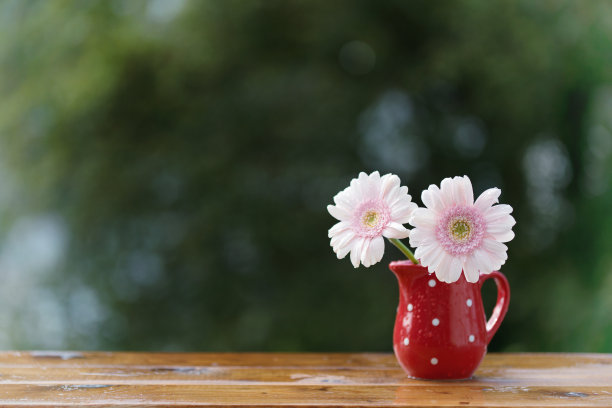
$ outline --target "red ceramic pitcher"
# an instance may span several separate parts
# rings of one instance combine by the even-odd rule
[[[510,297],[509,284],[504,275],[497,271],[481,275],[478,283],[468,283],[462,275],[458,281],[450,284],[437,280],[434,274],[429,274],[426,267],[415,265],[409,261],[398,261],[390,263],[390,268],[398,278],[400,292],[400,296],[393,336],[394,351],[399,363],[410,377],[425,379],[465,379],[471,377],[486,353],[488,344],[499,327],[507,311]],[[481,288],[485,280],[493,278],[498,290],[497,301],[490,319],[486,321],[481,295]]]

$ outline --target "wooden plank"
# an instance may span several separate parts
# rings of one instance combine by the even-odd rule
[[[351,367],[361,369],[398,368],[397,363],[393,355],[388,353],[331,353],[327,354],[319,353],[173,353],[117,352],[33,351],[31,352],[0,352],[0,366],[17,362],[17,364],[76,366],[91,365],[105,366],[120,365],[167,366],[214,366],[222,367],[226,366],[243,367],[297,367],[304,366],[324,369],[328,367]]]
[[[230,367],[307,367],[321,369],[344,367],[348,368],[373,370],[380,369],[398,369],[398,364],[393,354],[387,353],[194,353],[134,352],[90,352],[68,351],[39,351],[17,352],[0,352],[0,367],[13,365],[52,366],[62,366],[66,367],[77,366],[195,366]],[[612,355],[595,353],[488,353],[480,367],[549,368],[566,368],[581,364],[612,364]]]
[[[344,407],[348,406],[385,407],[475,406],[480,407],[537,406],[612,406],[612,354],[544,354],[540,353],[488,354],[473,379],[465,381],[426,381],[407,378],[391,354],[311,353],[200,353],[6,352],[0,354],[0,405],[5,406],[214,406],[222,407],[255,406],[284,407],[311,406]]]
[[[278,368],[212,367],[198,366],[175,366],[171,367],[151,366],[126,366],[109,367],[58,367],[6,366],[0,367],[0,384],[94,384],[98,383],[117,384],[163,384],[236,385],[240,384],[277,385],[299,385],[303,384],[322,385],[385,385],[412,386],[426,382],[434,385],[445,386],[447,382],[422,381],[410,379],[398,368],[372,371],[341,368],[321,370],[301,367],[291,368],[282,367]],[[555,368],[521,369],[510,367],[502,369],[485,367],[481,368],[470,382],[475,385],[502,384],[506,386],[522,386],[526,384],[537,386],[562,385],[592,386],[599,385],[612,385],[612,373],[609,365],[579,365],[562,371]]]
[[[612,399],[612,387],[482,387],[451,384],[441,387],[433,385],[402,387],[377,386],[371,387],[349,386],[307,386],[269,386],[263,387],[238,385],[234,386],[220,385],[202,387],[191,385],[119,385],[97,384],[93,385],[5,385],[0,388],[0,405],[58,406],[65,405],[111,406],[116,405],[147,406],[201,406],[238,407],[242,406],[281,407],[313,406],[342,407],[507,407],[563,406],[567,407],[588,406],[610,406]]]

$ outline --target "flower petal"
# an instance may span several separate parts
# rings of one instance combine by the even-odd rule
[[[493,255],[484,249],[478,249],[473,252],[472,256],[479,270],[482,273],[488,274],[495,270],[496,262]]]
[[[434,268],[437,279],[443,282],[448,282],[450,277],[451,271],[450,271],[452,260],[453,258],[449,255],[446,254],[441,257],[440,262],[435,269]]]
[[[385,243],[383,237],[377,237],[372,240],[369,246],[370,265],[380,262],[383,256],[384,252],[384,247]]]
[[[441,198],[446,208],[457,204],[458,204],[456,200],[455,193],[455,180],[451,178],[446,178],[442,180],[440,187],[441,194]]]
[[[513,209],[510,205],[504,204],[497,204],[499,205],[494,205],[487,209],[483,214],[484,217],[488,223],[494,222],[501,219],[504,219],[512,213]]]
[[[438,249],[433,255],[430,262],[427,264],[429,272],[432,273],[436,271],[439,267],[443,260],[449,256],[442,248],[438,247]]]
[[[354,267],[355,268],[359,267],[360,263],[361,250],[365,242],[365,238],[360,238],[353,243],[353,246],[350,252],[350,258],[351,262]]]
[[[495,240],[485,238],[482,242],[482,248],[490,254],[490,258],[492,262],[493,270],[498,269],[504,264],[507,259],[507,246],[504,244]]]
[[[402,224],[408,223],[413,213],[418,207],[415,203],[411,202],[410,196],[406,196],[405,198],[398,201],[394,206],[390,208],[391,216],[392,220]]]
[[[451,262],[449,266],[448,278],[447,283],[452,283],[457,281],[461,276],[463,268],[463,264],[462,260],[458,257],[452,257]]]
[[[443,251],[438,244],[426,244],[417,247],[414,254],[416,258],[420,260],[423,265],[427,266],[431,264],[435,261],[442,255]]]
[[[454,177],[450,182],[450,190],[452,194],[452,203],[455,205],[473,205],[473,190],[472,185],[470,179],[466,176],[461,177]]]
[[[348,221],[351,219],[351,215],[348,211],[343,208],[337,206],[329,205],[327,207],[328,212],[332,215],[332,216],[340,221]]]
[[[410,235],[410,231],[400,224],[396,222],[390,222],[385,228],[382,233],[383,236],[387,238],[392,238],[401,239],[406,238]]]
[[[508,242],[514,238],[514,232],[511,231],[512,226],[516,223],[515,219],[509,214],[513,209],[507,205],[494,205],[485,214],[485,219],[487,223],[487,233],[499,242]]]
[[[510,228],[506,228],[502,226],[496,225],[498,226],[494,226],[488,225],[487,230],[488,234],[496,240],[500,242],[508,242],[512,240],[515,236],[514,232]]]
[[[366,185],[367,177],[366,173],[362,172],[358,176],[358,177],[351,180],[349,188],[351,189],[352,194],[358,202],[362,200],[367,197],[367,192]]]
[[[329,229],[328,233],[328,237],[331,238],[336,235],[346,230],[350,229],[350,223],[344,221],[340,221],[342,222],[337,223]]]
[[[490,234],[502,234],[510,230],[516,223],[515,219],[510,215],[505,215],[505,216],[492,221],[486,220],[487,224],[487,232]]]
[[[418,208],[413,211],[409,222],[412,226],[427,229],[435,229],[437,222],[437,220],[435,212],[429,209],[425,208]]]
[[[378,171],[374,171],[369,175],[368,180],[368,198],[378,198],[380,195],[381,182],[381,178],[379,173]]]
[[[394,194],[390,194],[388,200],[386,200],[387,204],[390,208],[394,206],[400,202],[401,201],[407,198],[410,200],[411,198],[412,197],[408,195],[408,187],[404,186],[399,187],[401,188],[395,190]]]
[[[342,207],[348,210],[354,208],[358,203],[353,190],[351,187],[348,187],[343,190],[337,194],[333,197],[334,202],[338,207]]]
[[[438,245],[438,243],[434,231],[428,229],[418,228],[413,228],[410,233],[410,239],[409,241],[411,246],[416,248],[422,245]]]
[[[333,248],[335,252],[336,251],[340,248],[345,246],[349,244],[356,236],[352,231],[348,230],[347,231],[343,231],[342,233],[336,235],[331,238],[330,244]]]
[[[442,201],[441,192],[437,186],[432,184],[427,189],[422,192],[421,197],[422,201],[428,209],[435,211],[436,213],[442,211],[444,208],[444,202]]]
[[[381,177],[381,189],[380,193],[382,198],[387,202],[390,194],[395,193],[395,190],[399,189],[400,185],[400,180],[398,176],[390,173]]]
[[[366,267],[367,267],[371,266],[369,252],[370,243],[373,242],[369,239],[365,239],[363,244],[361,248],[360,256],[360,260],[362,264]]]
[[[498,202],[498,199],[501,193],[501,190],[497,188],[490,188],[492,189],[485,190],[478,198],[474,204],[478,209],[484,212],[485,211],[494,204]]]
[[[471,283],[476,283],[479,279],[479,270],[473,257],[473,255],[469,255],[465,260],[463,266],[464,275],[467,281]]]
[[[337,248],[336,253],[338,259],[343,259],[351,250],[353,246],[353,244],[352,240],[345,245],[341,247]],[[354,240],[357,237],[353,237]]]

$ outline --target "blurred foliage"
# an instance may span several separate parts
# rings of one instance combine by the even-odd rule
[[[396,282],[385,264],[402,256],[389,244],[382,264],[354,270],[347,259],[338,261],[330,248],[326,230],[335,222],[324,209],[360,170],[397,173],[420,205],[420,191],[447,176],[468,174],[478,193],[494,185],[503,189],[502,201],[515,207],[516,239],[509,244],[509,260],[503,269],[513,288],[510,312],[491,346],[493,350],[612,351],[612,215],[611,164],[612,144],[612,4],[605,1],[336,1],[264,0],[184,1],[12,1],[0,1],[0,59],[3,73],[0,88],[0,277],[0,345],[5,348],[34,348],[211,350],[389,350],[397,296]],[[487,305],[494,301],[494,288],[485,286]]]

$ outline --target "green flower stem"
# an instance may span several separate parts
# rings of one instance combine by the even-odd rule
[[[388,238],[388,240],[400,250],[412,263],[416,265],[420,263],[419,262],[415,257],[408,247],[407,247],[398,239],[392,238]]]

